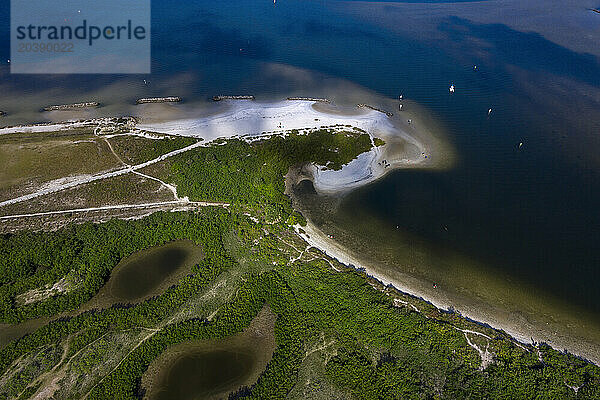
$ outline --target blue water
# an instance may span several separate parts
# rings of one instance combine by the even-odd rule
[[[600,317],[599,269],[600,206],[600,61],[593,48],[585,51],[571,49],[547,38],[534,27],[519,30],[502,20],[477,22],[451,8],[432,26],[408,33],[344,11],[338,2],[282,0],[277,1],[193,2],[153,1],[152,41],[153,65],[151,76],[11,76],[5,63],[0,68],[0,109],[21,107],[19,94],[51,89],[56,103],[65,92],[82,98],[114,83],[125,82],[132,90],[118,94],[132,100],[139,94],[166,95],[185,93],[186,100],[204,100],[217,93],[253,93],[259,96],[283,96],[286,92],[302,90],[306,82],[278,76],[270,81],[264,67],[279,64],[315,72],[311,88],[326,83],[329,76],[345,79],[392,98],[401,93],[426,107],[442,122],[459,156],[459,164],[447,172],[397,171],[379,182],[350,195],[337,211],[340,217],[351,215],[355,209],[393,229],[397,226],[426,242],[451,248],[484,262],[491,272],[503,273],[582,307]],[[430,1],[403,1],[402,11],[390,4],[385,16],[396,18],[399,25],[410,19],[412,7],[424,7]],[[8,36],[7,4],[0,5],[0,35]],[[171,76],[186,75],[183,85],[175,88],[165,83]],[[9,45],[0,41],[0,60],[8,58]],[[582,25],[594,26],[594,19],[581,11]],[[149,88],[139,88],[142,77],[154,83]],[[458,87],[454,96],[447,94],[450,82]],[[388,245],[401,239],[390,233]],[[102,103],[110,103],[109,95],[103,94]],[[536,11],[544,16],[544,4]],[[489,119],[486,110],[494,108]]]

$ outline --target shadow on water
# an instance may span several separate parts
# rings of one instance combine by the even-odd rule
[[[598,292],[588,285],[600,278],[592,253],[598,229],[593,217],[585,213],[592,205],[586,203],[574,189],[578,185],[564,185],[567,190],[558,192],[541,192],[539,186],[552,186],[552,178],[524,176],[520,183],[498,178],[495,183],[508,191],[513,186],[510,196],[485,186],[491,184],[490,176],[446,177],[439,173],[398,171],[377,184],[356,192],[344,199],[338,211],[339,215],[349,218],[359,209],[366,220],[388,221],[386,230],[390,231],[389,242],[394,242],[394,229],[398,226],[430,243],[454,249],[486,262],[490,271],[535,285],[552,294],[583,306],[595,312],[600,312],[597,301]],[[465,197],[471,185],[483,188]],[[560,210],[560,205],[567,204],[569,208]],[[427,207],[416,207],[418,203]]]
[[[332,236],[360,266],[365,266],[373,274],[445,307],[452,306],[474,319],[508,331],[525,341],[533,337],[595,360],[599,360],[600,326],[593,302],[597,292],[589,289],[594,286],[585,281],[597,282],[597,269],[590,268],[582,274],[582,266],[571,264],[571,274],[552,258],[574,244],[559,244],[550,249],[542,242],[546,239],[520,231],[508,221],[503,234],[496,226],[490,233],[485,220],[489,218],[485,213],[470,213],[458,189],[444,185],[442,178],[435,173],[399,171],[381,182],[365,187],[343,198],[323,197],[316,193],[311,182],[304,180],[293,189],[295,205],[324,233]],[[581,251],[578,261],[588,259],[591,252]],[[590,244],[582,240],[580,245],[583,249]]]
[[[579,53],[566,48],[548,40],[536,32],[522,32],[514,30],[503,24],[476,24],[468,20],[454,16],[450,16],[437,28],[448,35],[454,46],[473,42],[474,38],[483,39],[489,53],[493,53],[496,60],[501,59],[513,65],[529,70],[569,77],[596,86],[600,86],[600,64],[597,57],[591,54]]]

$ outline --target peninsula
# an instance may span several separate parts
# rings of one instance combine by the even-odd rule
[[[543,343],[523,343],[502,331],[438,307],[377,278],[334,252],[318,230],[295,209],[285,187],[311,178],[316,190],[334,194],[371,182],[396,168],[436,167],[436,157],[422,157],[437,152],[414,133],[401,129],[385,114],[369,108],[352,114],[320,112],[311,101],[284,101],[276,103],[234,102],[212,116],[156,123],[126,119],[97,121],[97,130],[91,121],[56,124],[61,140],[47,125],[26,136],[27,127],[11,128],[0,137],[0,150],[13,148],[16,139],[45,153],[40,162],[51,159],[49,152],[67,148],[70,161],[58,170],[46,167],[34,175],[22,168],[0,202],[2,226],[0,268],[0,396],[7,398],[137,398],[173,385],[173,376],[207,374],[202,366],[216,361],[239,373],[206,382],[207,389],[236,398],[304,398],[308,392],[319,398],[408,398],[416,392],[428,397],[461,398],[475,392],[486,398],[525,398],[533,394],[555,393],[559,398],[597,398],[600,393],[600,367]],[[186,364],[191,358],[204,361]]]

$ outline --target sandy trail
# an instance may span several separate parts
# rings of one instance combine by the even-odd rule
[[[155,177],[142,173],[138,171],[134,170],[132,173],[147,179],[153,180],[158,182],[172,192],[175,200],[178,201],[188,201],[188,197],[180,198],[178,197],[176,187],[165,182]],[[104,139],[110,149],[112,153],[119,162],[126,167],[130,167],[130,165],[124,162],[118,154],[114,150],[108,138],[104,137]]]
[[[42,196],[96,181],[123,175],[133,172],[164,160],[168,158],[204,145],[200,142],[199,142],[186,147],[165,154],[157,158],[134,166],[130,166],[114,171],[93,175],[75,177],[64,183],[60,183],[49,185],[43,189],[36,192],[0,202],[0,207],[33,199]]]
[[[84,212],[109,210],[118,209],[126,209],[149,208],[165,206],[171,205],[176,207],[180,206],[207,207],[227,207],[231,204],[223,202],[208,202],[188,201],[184,199],[182,200],[178,200],[159,202],[136,204],[130,204],[106,206],[73,209],[24,214],[19,214],[3,216],[0,216],[0,220],[53,215]]]
[[[147,131],[171,135],[194,137],[204,140],[187,147],[170,152],[150,161],[133,166],[126,165],[118,170],[92,175],[70,177],[51,182],[36,192],[0,202],[0,207],[25,201],[95,181],[115,177],[134,172],[171,157],[207,144],[218,138],[242,137],[247,141],[267,135],[276,134],[284,134],[293,129],[303,130],[340,125],[348,125],[365,130],[371,137],[388,137],[401,138],[426,153],[425,147],[410,135],[394,126],[386,115],[381,112],[358,110],[356,114],[345,114],[321,112],[312,107],[316,103],[309,101],[287,101],[274,103],[237,102],[233,101],[225,112],[207,117],[172,121],[153,124],[140,124],[130,133],[135,135]],[[421,156],[411,158],[384,160],[385,152],[374,147],[371,151],[364,153],[338,171],[325,170],[321,167],[313,166],[314,185],[317,191],[329,193],[346,191],[379,178],[389,171],[399,167],[424,162]],[[88,122],[41,125],[0,129],[0,134],[36,131],[48,131],[89,124]],[[177,196],[174,186],[161,182]]]

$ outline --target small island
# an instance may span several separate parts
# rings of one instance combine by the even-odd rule
[[[49,106],[43,108],[43,111],[63,111],[80,109],[89,108],[94,108],[99,107],[100,103],[93,101],[91,102],[86,102],[70,104],[57,105],[53,105]]]
[[[224,100],[255,100],[255,97],[252,95],[217,95],[212,98],[214,102],[216,102]]]
[[[168,97],[161,97],[145,98],[141,98],[136,100],[136,104],[140,104],[159,103],[167,103],[180,102],[182,101],[181,97],[174,96],[170,96]]]

